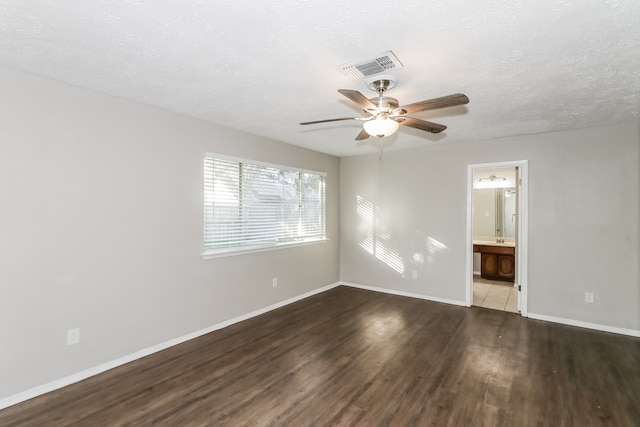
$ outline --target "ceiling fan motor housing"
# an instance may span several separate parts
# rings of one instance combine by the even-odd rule
[[[376,106],[380,112],[391,113],[395,109],[399,107],[399,103],[397,99],[390,97],[383,96],[379,97],[369,98],[370,102]]]

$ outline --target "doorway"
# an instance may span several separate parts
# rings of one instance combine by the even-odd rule
[[[496,295],[510,295],[517,298],[517,304],[512,300],[506,311],[519,311],[522,316],[528,316],[527,303],[528,192],[528,160],[467,165],[467,211],[466,306],[478,305],[478,294],[492,291]],[[481,203],[479,215],[474,220],[474,201]],[[476,304],[474,304],[474,276],[476,280]],[[479,259],[481,259],[482,275],[479,274]],[[477,187],[489,189],[480,191],[473,193]],[[480,176],[482,180],[474,179],[474,175]],[[474,253],[476,261],[474,270]]]

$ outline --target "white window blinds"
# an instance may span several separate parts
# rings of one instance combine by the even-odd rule
[[[286,244],[325,239],[325,177],[322,173],[288,169],[274,165],[258,164],[242,160],[231,160],[207,154],[204,160],[204,255],[250,250]]]

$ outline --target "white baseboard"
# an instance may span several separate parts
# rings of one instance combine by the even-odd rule
[[[337,282],[288,299],[269,306],[231,319],[194,332],[159,344],[102,364],[30,389],[20,393],[1,399],[0,400],[0,410],[80,381],[125,364],[209,333],[257,316],[273,310],[326,291],[341,285],[341,283]]]
[[[439,302],[454,305],[462,306],[466,306],[465,301],[452,300],[429,296],[421,294],[414,293],[394,290],[383,288],[369,286],[346,282],[341,282],[342,285],[368,290],[390,294],[415,298],[436,302]]]
[[[626,335],[636,337],[640,337],[640,330],[629,329],[616,327],[570,319],[533,313],[529,312],[528,315],[529,318],[539,320],[557,323],[600,331]]]

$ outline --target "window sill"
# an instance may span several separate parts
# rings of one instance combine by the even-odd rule
[[[201,256],[203,260],[213,259],[232,256],[269,251],[311,245],[328,242],[329,238],[322,238],[320,239],[316,239],[297,242],[290,242],[265,246],[244,247],[240,249],[238,248],[225,249],[221,250],[211,250],[203,252]]]

